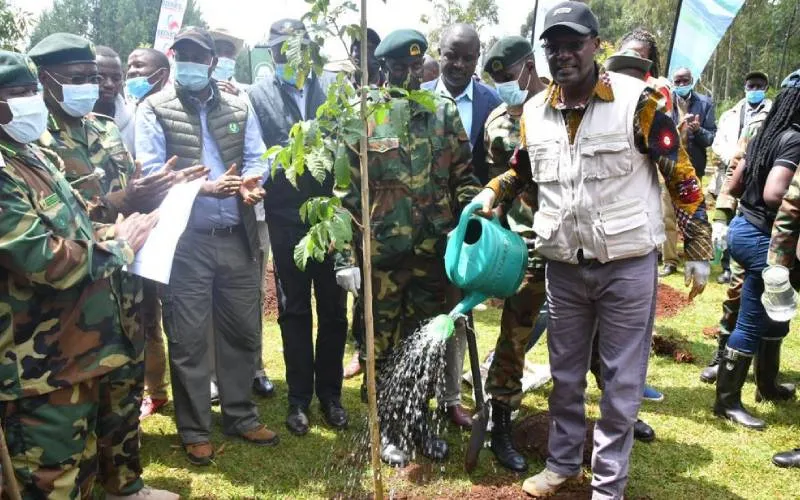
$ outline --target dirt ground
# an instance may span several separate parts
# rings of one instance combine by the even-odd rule
[[[276,318],[278,311],[278,305],[276,293],[276,289],[272,261],[269,261],[264,277],[264,282],[263,286],[265,291],[262,304],[263,314],[268,318]]]

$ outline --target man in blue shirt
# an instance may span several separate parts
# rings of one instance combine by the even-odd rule
[[[197,465],[210,465],[214,455],[210,440],[211,408],[209,386],[211,369],[207,353],[207,331],[213,315],[216,362],[224,433],[238,436],[257,445],[276,445],[279,437],[260,423],[250,390],[257,352],[261,347],[260,273],[258,264],[259,246],[253,205],[260,202],[265,194],[262,186],[268,166],[262,158],[265,149],[259,125],[247,100],[220,91],[211,76],[217,61],[213,39],[205,30],[188,26],[177,36],[173,47],[176,57],[175,86],[148,97],[138,108],[136,124],[136,150],[146,175],[157,172],[167,160],[176,157],[177,169],[202,163],[211,170],[195,201],[187,228],[179,240],[174,257],[170,281],[162,296],[164,326],[169,342],[169,355],[177,428],[189,461]]]

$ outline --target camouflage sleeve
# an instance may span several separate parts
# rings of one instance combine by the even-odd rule
[[[459,206],[455,212],[456,216],[481,190],[480,183],[474,173],[471,148],[468,135],[460,119],[455,102],[450,100],[444,100],[444,119],[443,136],[449,143],[449,148],[451,152],[449,183],[451,197]]]
[[[26,194],[25,188],[9,176],[0,175],[0,189],[3,199],[0,211],[0,266],[14,273],[26,276],[31,282],[59,289],[68,289],[87,279],[96,280],[108,277],[122,266],[133,262],[134,252],[127,242],[112,240],[101,242],[93,240],[71,240],[56,236],[42,221]]]
[[[777,213],[773,226],[767,261],[768,265],[782,265],[792,270],[795,261],[797,244],[800,233],[800,170],[797,170],[794,175]]]
[[[711,240],[711,227],[708,221],[705,204],[700,182],[691,163],[687,152],[680,140],[678,132],[671,118],[659,110],[659,99],[653,89],[645,89],[638,103],[634,120],[634,134],[637,146],[640,152],[649,156],[663,176],[675,211],[677,223],[683,234],[685,242],[684,249],[687,261],[710,260],[713,255]]]

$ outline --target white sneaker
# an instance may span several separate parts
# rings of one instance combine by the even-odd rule
[[[522,487],[525,492],[530,495],[536,497],[546,497],[556,493],[563,484],[577,476],[564,476],[545,468],[540,473],[525,480]]]
[[[116,495],[108,493],[106,495],[106,500],[180,500],[180,495],[164,490],[153,489],[147,486],[145,486],[136,493],[131,495]]]

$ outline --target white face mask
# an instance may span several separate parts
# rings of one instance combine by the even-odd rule
[[[42,135],[46,128],[48,115],[48,111],[42,95],[38,93],[32,96],[20,97],[12,98],[6,101],[12,114],[12,118],[10,122],[6,124],[0,124],[0,126],[11,138],[20,143],[25,144],[35,141]]]
[[[63,101],[60,101],[60,105],[65,112],[71,116],[80,118],[86,116],[93,109],[95,104],[99,97],[99,84],[87,83],[82,85],[64,84],[62,86]]]

